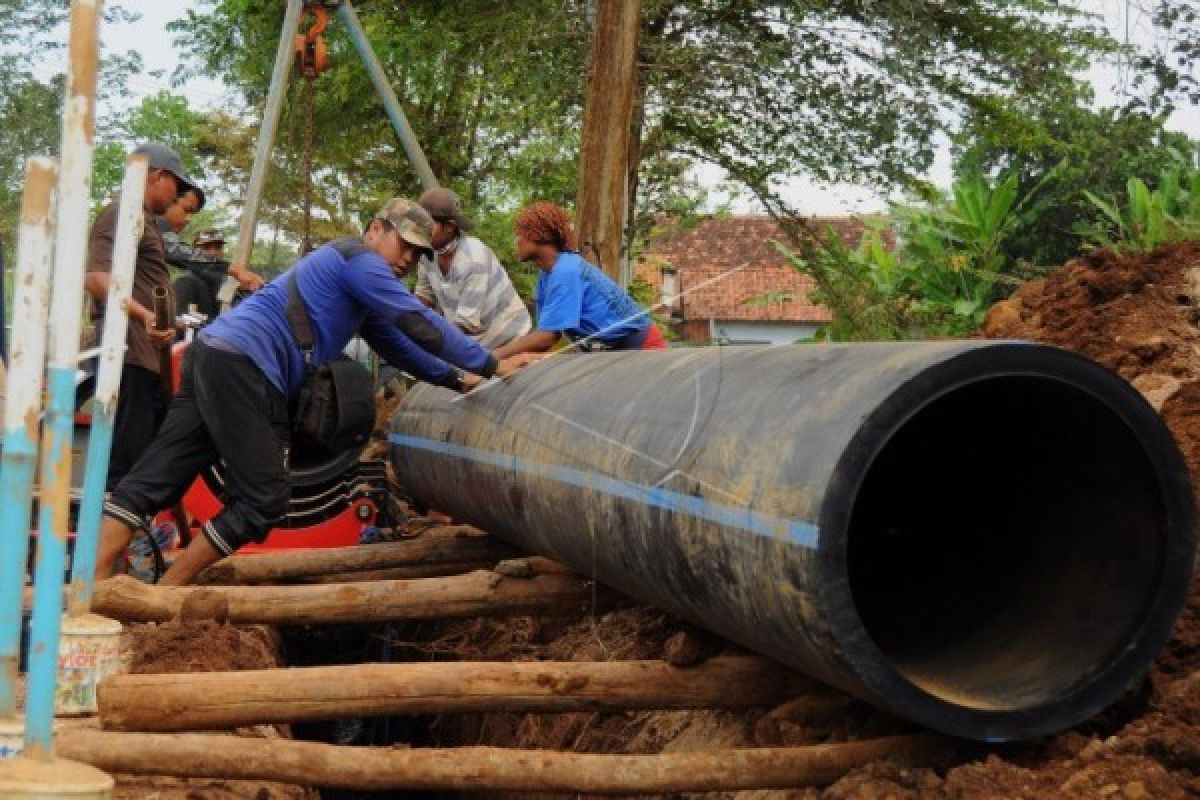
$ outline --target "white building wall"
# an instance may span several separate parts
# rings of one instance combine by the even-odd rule
[[[776,345],[791,344],[801,340],[812,339],[824,325],[817,323],[731,321],[714,320],[712,324],[713,342],[733,344],[767,344]]]

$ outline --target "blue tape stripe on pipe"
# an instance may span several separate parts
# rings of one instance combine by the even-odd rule
[[[713,502],[709,500],[660,488],[621,480],[600,474],[554,464],[546,464],[519,457],[404,434],[391,434],[388,439],[394,444],[408,448],[428,451],[470,460],[503,469],[508,469],[607,494],[726,526],[739,528],[758,535],[784,539],[808,548],[816,548],[819,535],[817,526],[806,523]]]

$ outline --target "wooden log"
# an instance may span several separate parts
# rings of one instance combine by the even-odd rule
[[[592,590],[588,583],[568,574],[538,575],[528,579],[503,578],[489,571],[480,571],[443,578],[300,586],[237,586],[175,587],[146,585],[122,575],[98,583],[91,607],[96,613],[122,621],[163,622],[177,617],[189,596],[203,592],[215,602],[203,604],[223,608],[229,622],[240,624],[305,624],[442,619],[482,616],[499,616],[532,613],[578,613],[591,603]]]
[[[395,567],[386,569],[318,575],[299,579],[303,583],[348,583],[381,580],[399,580],[450,576],[487,568],[501,577],[528,578],[541,574],[569,574],[570,570],[558,563],[543,557],[525,557],[498,561],[491,559],[486,561],[433,563],[422,565]]]
[[[617,794],[813,787],[829,785],[854,768],[885,758],[909,765],[940,764],[955,756],[956,743],[929,735],[900,736],[843,743],[790,748],[722,750],[646,755],[602,755],[479,747],[420,749],[339,746],[310,742],[254,739],[227,735],[125,733],[66,728],[57,735],[56,752],[63,757],[89,764],[111,773],[148,774],[217,779],[262,780],[301,785],[344,789],[491,790]]]
[[[359,717],[474,712],[556,712],[637,710],[728,709],[773,705],[814,687],[812,682],[766,660],[750,657],[715,658],[694,669],[678,669],[659,661],[564,662],[456,662],[377,664],[207,673],[118,675],[103,681],[98,692],[100,718],[104,728],[137,731],[224,730],[265,723],[291,723]]]
[[[452,562],[394,567],[375,570],[352,571],[310,576],[295,579],[297,583],[308,584],[325,584],[365,582],[387,580],[410,580],[458,575],[478,570],[491,570],[496,563],[493,559],[485,561]]]
[[[320,549],[294,550],[272,553],[229,556],[208,568],[198,578],[198,583],[209,585],[228,585],[274,583],[285,583],[300,578],[326,574],[385,569],[397,567],[472,561],[497,561],[517,555],[513,548],[471,527],[459,525],[432,528],[411,539],[360,546]]]

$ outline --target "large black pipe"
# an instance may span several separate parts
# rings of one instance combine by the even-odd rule
[[[727,348],[559,356],[529,368],[510,382],[461,398],[435,387],[419,386],[407,396],[393,420],[393,457],[399,480],[420,500],[845,690],[882,708],[946,733],[982,740],[1011,740],[1055,732],[1096,714],[1141,677],[1166,640],[1190,588],[1196,538],[1193,502],[1186,465],[1162,420],[1128,384],[1095,364],[1064,351],[1022,342],[978,342]]]

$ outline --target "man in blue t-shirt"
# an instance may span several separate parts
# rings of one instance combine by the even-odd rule
[[[164,575],[161,584],[186,585],[205,567],[251,541],[260,541],[286,518],[290,491],[287,464],[290,431],[289,406],[305,379],[305,361],[287,318],[288,285],[293,276],[312,328],[314,365],[338,357],[352,336],[359,335],[389,363],[429,382],[466,392],[491,375],[508,375],[531,359],[517,358],[502,362],[412,295],[399,278],[431,247],[433,219],[416,203],[396,197],[379,212],[362,237],[337,240],[312,252],[258,292],[203,330],[185,355],[180,389],[156,439],[105,503],[96,575],[107,578],[134,534],[152,514],[177,502],[196,475],[220,458],[225,462],[227,502]]]
[[[517,256],[523,261],[534,263],[540,269],[535,296],[537,322],[535,330],[495,351],[497,357],[504,358],[520,353],[538,353],[548,351],[564,334],[582,351],[665,349],[665,341],[647,311],[598,268],[584,260],[577,251],[577,237],[566,211],[551,203],[541,202],[529,206],[516,218]]]

